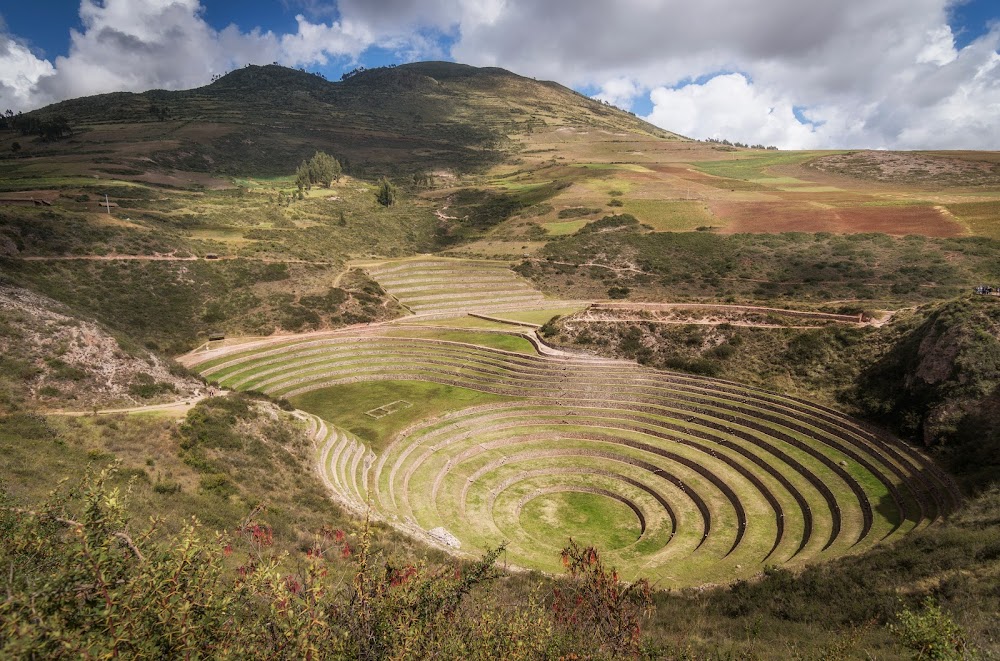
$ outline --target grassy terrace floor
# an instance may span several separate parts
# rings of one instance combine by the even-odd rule
[[[549,300],[529,283],[511,270],[506,262],[478,260],[461,260],[425,257],[374,263],[364,265],[369,275],[411,312],[420,315],[457,316],[469,313],[521,312],[541,309],[570,307],[569,303]]]
[[[454,328],[438,325],[375,327],[248,348],[237,345],[189,362],[204,376],[229,388],[258,390],[285,398],[313,416],[319,468],[330,489],[343,503],[361,513],[370,504],[378,516],[419,537],[442,527],[461,541],[457,553],[471,553],[507,540],[509,561],[520,566],[558,572],[553,560],[568,534],[602,548],[626,576],[646,575],[669,587],[723,581],[754,574],[766,564],[799,564],[854,552],[923,527],[951,510],[957,501],[951,482],[923,455],[836,412],[817,405],[738,384],[647,369],[631,363],[573,355],[542,355],[517,331],[505,335],[496,325]]]

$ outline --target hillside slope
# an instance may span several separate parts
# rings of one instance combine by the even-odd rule
[[[498,68],[480,68],[445,62],[425,62],[361,71],[340,82],[329,82],[313,74],[273,65],[250,66],[233,72],[205,87],[184,91],[155,90],[137,94],[121,92],[64,101],[31,113],[38,118],[64,116],[77,132],[72,141],[44,147],[43,153],[71,153],[100,146],[103,162],[135,165],[137,160],[167,168],[233,174],[285,174],[316,149],[326,149],[348,163],[353,173],[406,172],[450,168],[462,171],[479,170],[500,161],[514,146],[509,136],[529,133],[539,128],[570,125],[668,138],[680,139],[629,114],[551,82],[539,82]],[[125,156],[117,145],[136,142]]]
[[[904,433],[920,438],[929,446],[937,446],[938,454],[946,459],[955,473],[963,477],[971,487],[982,487],[995,480],[1000,463],[1000,302],[991,296],[957,300],[933,309],[924,321],[909,331],[894,349],[862,374],[856,390],[856,397],[861,408],[895,426]]]
[[[197,395],[204,386],[173,363],[155,355],[131,342],[113,337],[107,329],[94,322],[74,317],[74,312],[53,300],[20,288],[0,284],[0,413],[26,408],[87,410],[116,405],[134,406],[174,400]]]

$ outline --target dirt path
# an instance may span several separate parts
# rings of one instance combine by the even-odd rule
[[[200,258],[196,256],[182,257],[171,255],[59,255],[55,256],[32,256],[14,257],[13,259],[24,261],[196,261]]]
[[[746,327],[772,329],[815,329],[819,326],[789,325],[783,325],[759,323],[729,321],[691,320],[671,320],[651,319],[639,317],[605,319],[587,318],[572,319],[569,323],[646,323],[670,325],[698,325],[715,326],[726,324],[736,327]]]
[[[452,216],[447,216],[444,212],[450,207],[446,206],[434,211],[434,215],[443,221],[448,220],[456,220],[459,218]]]
[[[179,401],[159,404],[125,408],[105,409],[100,409],[96,411],[98,415],[119,414],[127,414],[153,412],[173,413],[179,416],[185,414],[207,395],[199,395],[186,398]],[[78,416],[86,416],[93,415],[95,411],[78,411],[50,410],[42,412],[47,415]]]
[[[221,256],[213,258],[194,256],[183,257],[172,255],[56,255],[52,256],[15,256],[10,258],[22,261],[162,261],[181,262],[243,260],[264,263],[277,263],[334,266],[339,265],[337,262],[298,259],[294,258],[273,258],[246,256]]]
[[[860,315],[849,315],[758,306],[730,304],[694,303],[656,303],[634,302],[597,302],[592,305],[593,310],[653,310],[666,311],[678,309],[706,309],[723,311],[768,313],[796,317],[858,324],[863,323]]]
[[[590,262],[580,263],[576,263],[560,261],[554,261],[538,259],[528,259],[527,261],[543,264],[551,264],[564,265],[576,267],[588,267],[601,268],[616,272],[632,272],[640,274],[653,276],[655,274],[644,271],[636,267],[632,267],[626,266],[618,267],[602,264]]]

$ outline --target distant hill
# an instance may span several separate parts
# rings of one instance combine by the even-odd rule
[[[361,176],[448,168],[460,171],[477,171],[496,163],[516,148],[510,137],[543,128],[562,125],[675,139],[682,138],[657,128],[628,113],[589,98],[556,83],[535,81],[498,68],[481,68],[446,62],[426,62],[358,71],[341,82],[330,82],[314,74],[274,65],[250,66],[231,72],[207,86],[187,91],[154,90],[142,93],[112,93],[64,101],[31,113],[41,118],[64,116],[74,129],[76,144],[85,145],[98,136],[102,149],[117,152],[115,144],[146,143],[129,149],[131,157],[136,149],[164,168],[242,175],[284,174],[317,149],[323,149],[346,161],[350,171]],[[61,152],[69,147],[65,141],[50,149]]]

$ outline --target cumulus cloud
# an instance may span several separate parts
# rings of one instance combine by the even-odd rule
[[[999,73],[996,62],[1000,34],[997,27],[959,51],[947,19],[950,0],[818,0],[770,0],[752,3],[718,0],[684,3],[650,0],[595,2],[508,0],[496,20],[469,25],[452,51],[457,59],[475,64],[503,65],[526,74],[599,89],[597,97],[621,105],[647,95],[654,107],[647,119],[667,129],[700,137],[718,137],[787,147],[1000,147],[997,96]],[[804,123],[795,118],[796,107],[810,120]]]
[[[716,76],[703,84],[693,84],[677,89],[659,87],[652,90],[651,97],[654,107],[647,121],[691,137],[723,139],[728,138],[743,140],[743,136],[753,136],[752,142],[770,145],[778,142],[793,143],[798,149],[816,146],[816,135],[812,126],[804,124],[795,117],[793,104],[776,92],[758,88],[741,73]]]
[[[701,0],[696,4],[668,0],[283,0],[301,12],[294,32],[283,34],[233,25],[218,31],[202,20],[200,0],[81,0],[82,31],[71,33],[69,54],[51,63],[36,57],[13,39],[0,40],[0,105],[7,96],[27,107],[77,95],[120,89],[181,88],[203,84],[212,75],[246,63],[275,61],[294,66],[360,61],[371,46],[393,49],[401,59],[450,57],[469,64],[505,67],[522,74],[598,90],[596,97],[624,107],[653,104],[647,119],[677,133],[791,147],[1000,147],[1000,107],[998,98],[1000,26],[958,49],[947,17],[954,0],[763,0],[751,3],[734,0]]]
[[[277,43],[273,34],[256,32],[242,33],[234,27],[219,32],[211,28],[200,16],[201,9],[197,0],[108,0],[101,4],[94,0],[82,0],[80,10],[83,31],[71,30],[68,55],[55,58],[52,74],[39,78],[32,94],[35,105],[67,98],[109,91],[160,88],[176,89],[204,84],[214,72],[227,70],[237,63],[265,60],[277,54]]]
[[[642,90],[640,86],[633,80],[623,76],[606,81],[601,85],[600,90],[594,97],[600,100],[604,101],[620,107],[631,107],[637,97],[641,94]]]
[[[36,57],[12,37],[0,35],[0,103],[26,110],[67,98],[120,90],[141,91],[155,88],[184,89],[206,84],[212,76],[250,63],[263,64],[275,61],[288,66],[327,65],[332,58],[354,63],[372,45],[392,49],[411,59],[431,54],[443,56],[438,43],[425,36],[408,34],[409,24],[395,26],[379,25],[369,20],[369,8],[355,16],[344,11],[338,20],[313,22],[302,15],[296,16],[297,28],[294,33],[280,34],[258,28],[247,31],[234,24],[218,31],[204,20],[201,0],[82,0],[80,7],[81,30],[69,31],[69,53],[50,62]]]
[[[41,78],[52,74],[54,70],[49,62],[34,55],[28,47],[7,35],[0,33],[0,99],[1,111],[8,108],[21,108],[30,102],[33,88]]]
[[[651,91],[653,109],[647,120],[695,137],[722,137],[749,142],[762,142],[788,148],[818,148],[857,147],[911,149],[979,149],[1000,147],[1000,126],[994,120],[1000,110],[1000,29],[995,29],[961,50],[955,50],[948,31],[948,41],[941,43],[943,32],[929,35],[931,49],[921,49],[915,40],[909,62],[901,61],[898,68],[871,85],[855,90],[825,92],[822,87],[805,91],[808,85],[794,86],[795,71],[762,68],[764,73],[752,80],[742,76],[717,76],[699,85],[690,85],[677,89],[659,86]],[[794,114],[795,106],[805,107],[805,123],[798,121]]]

